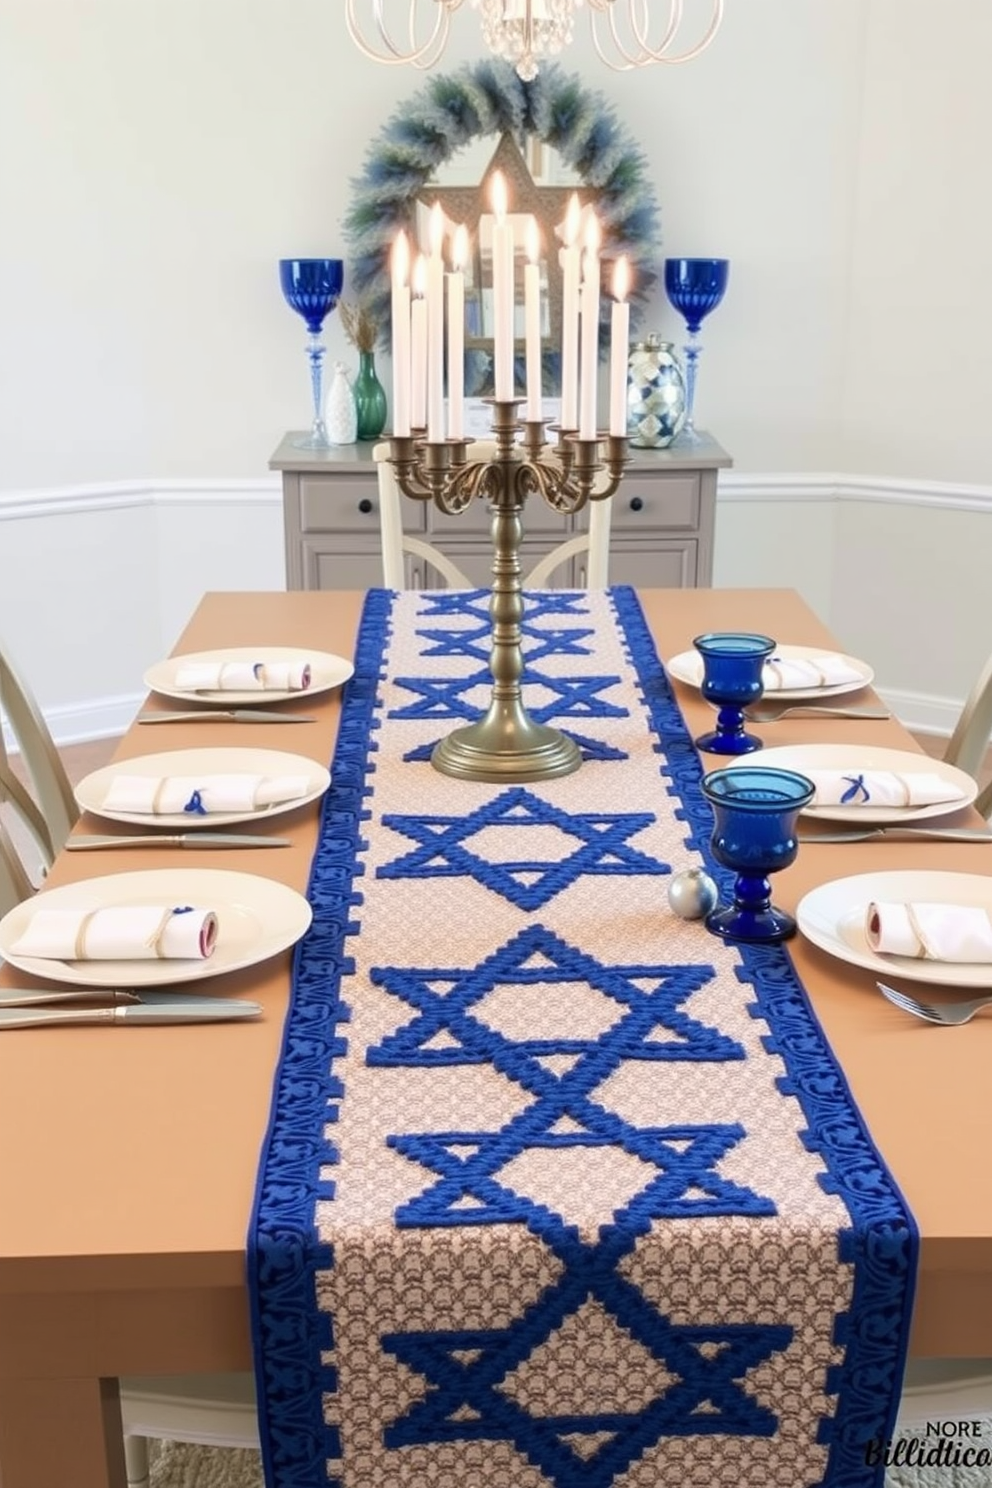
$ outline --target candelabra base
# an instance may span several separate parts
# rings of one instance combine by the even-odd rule
[[[556,729],[534,722],[519,705],[494,702],[486,716],[477,723],[455,730],[436,746],[431,757],[432,766],[442,773],[459,778],[492,783],[531,782],[563,776],[579,769],[582,755],[573,740]]]

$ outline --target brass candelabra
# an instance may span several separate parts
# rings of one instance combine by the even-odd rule
[[[399,487],[409,499],[434,502],[445,514],[458,515],[476,498],[489,500],[492,519],[493,573],[489,610],[492,624],[490,662],[493,681],[489,709],[474,723],[454,730],[433,749],[432,763],[440,772],[465,779],[500,783],[535,781],[565,775],[579,768],[582,756],[574,741],[557,729],[534,721],[522,702],[521,683],[524,667],[521,630],[524,607],[519,549],[523,533],[523,510],[528,496],[538,495],[555,510],[568,515],[580,511],[589,500],[608,500],[617,489],[627,460],[627,437],[609,434],[583,440],[573,431],[558,431],[553,447],[546,442],[546,421],[517,420],[518,400],[491,400],[495,456],[482,462],[468,459],[470,440],[458,439],[430,442],[421,431],[391,440],[391,459]]]

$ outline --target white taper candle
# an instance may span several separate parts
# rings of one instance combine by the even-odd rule
[[[429,255],[427,262],[427,415],[428,441],[443,442],[445,433],[444,424],[444,273],[442,253],[444,232],[444,215],[439,203],[435,202],[430,212]]]
[[[514,255],[513,228],[507,217],[508,204],[506,183],[502,172],[497,170],[492,176],[491,203],[494,217],[492,253],[493,267],[494,366],[495,397],[498,401],[509,401],[514,395],[513,353],[514,349]]]
[[[610,413],[610,434],[622,436],[626,433],[627,419],[626,401],[629,327],[629,304],[626,299],[629,289],[629,265],[625,254],[617,260],[614,270],[612,289],[614,300],[611,313]]]
[[[595,439],[597,430],[599,308],[600,295],[599,226],[594,214],[590,214],[586,224],[585,245],[582,264],[583,274],[580,296],[581,308],[581,360],[579,433],[581,439]]]
[[[391,257],[392,296],[391,301],[391,342],[393,381],[393,408],[392,431],[396,436],[408,436],[410,431],[410,291],[408,282],[409,270],[409,243],[405,232],[401,231],[394,242]]]
[[[540,420],[542,416],[541,375],[541,324],[539,238],[537,223],[533,217],[528,222],[526,243],[528,259],[525,269],[525,337],[526,391],[527,395],[526,416],[528,420]]]
[[[562,273],[561,403],[560,424],[564,430],[575,430],[578,424],[579,313],[580,295],[580,253],[578,239],[581,211],[578,196],[573,193],[567,210],[564,231],[564,244],[559,256]]]
[[[452,268],[448,281],[448,434],[451,439],[461,439],[464,435],[464,265],[467,259],[468,245],[467,228],[460,224],[453,235]]]
[[[426,428],[427,314],[427,308],[424,293],[426,285],[426,268],[424,257],[420,253],[415,262],[413,272],[413,296],[411,308],[411,421],[413,428],[422,429]]]

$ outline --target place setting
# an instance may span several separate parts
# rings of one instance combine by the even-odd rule
[[[208,747],[175,750],[116,761],[85,776],[73,789],[81,809],[115,822],[147,829],[141,836],[72,836],[66,844],[68,851],[142,845],[236,847],[288,845],[288,838],[217,832],[218,828],[279,817],[320,799],[331,783],[328,768],[303,755],[266,749]]]
[[[144,726],[197,721],[231,721],[241,723],[307,723],[315,721],[312,714],[283,710],[272,705],[303,701],[343,685],[353,674],[354,664],[346,657],[324,652],[303,652],[291,647],[254,646],[228,648],[170,656],[151,666],[143,676],[144,685],[163,698],[200,705],[187,711],[152,710],[140,713],[136,721]]]
[[[249,1019],[261,1015],[261,1004],[216,996],[189,996],[184,986],[256,965],[295,944],[308,929],[313,914],[307,898],[287,886],[253,874],[212,869],[164,869],[119,873],[47,889],[44,894],[20,903],[0,920],[0,956],[12,967],[57,986],[0,988],[0,1030],[68,1022],[151,1024]]]
[[[801,898],[795,914],[799,930],[810,943],[841,961],[875,974],[877,988],[904,1010],[924,1018],[923,1007],[939,1012],[940,997],[932,1003],[903,994],[888,984],[888,978],[943,987],[987,991],[992,981],[992,880],[987,875],[927,870],[894,870],[849,876],[819,885]],[[951,1024],[957,1020],[938,1015],[927,1021]]]
[[[740,704],[749,722],[772,722],[795,713],[815,713],[821,716],[883,718],[890,716],[887,710],[878,706],[848,704],[834,706],[833,701],[870,686],[874,679],[874,670],[868,663],[843,653],[815,647],[777,643],[769,637],[755,636],[745,632],[716,632],[694,639],[693,649],[678,654],[666,662],[667,673],[675,680],[703,691],[714,702],[720,701],[711,690],[720,685],[727,663],[720,664],[720,652],[730,641],[736,661],[730,665],[747,667],[751,657],[746,684],[749,696]],[[707,679],[707,652],[710,672]]]

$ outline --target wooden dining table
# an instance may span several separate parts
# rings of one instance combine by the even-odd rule
[[[0,1480],[4,1488],[120,1488],[124,1481],[118,1377],[252,1369],[245,1263],[247,1227],[290,989],[291,952],[286,951],[256,966],[205,982],[199,990],[258,1001],[264,1012],[256,1022],[145,1028],[59,1027],[13,1031],[0,1038]],[[992,1354],[992,1195],[986,1146],[992,1126],[992,1020],[980,1018],[959,1029],[938,1029],[898,1012],[876,992],[872,974],[818,950],[799,935],[789,944],[794,963],[870,1130],[919,1223],[922,1251],[909,1350],[913,1356],[974,1357]],[[314,592],[208,594],[174,647],[176,654],[257,643],[352,654],[363,594]],[[642,590],[639,597],[662,659],[690,649],[693,637],[708,629],[751,628],[793,644],[836,648],[837,641],[793,590]],[[265,824],[263,830],[291,839],[286,848],[185,852],[180,848],[126,848],[101,853],[62,852],[47,882],[56,886],[123,871],[208,866],[266,876],[305,893],[320,811],[314,803]],[[804,844],[794,865],[775,879],[775,902],[789,910],[814,886],[855,873],[902,868],[992,873],[992,843],[879,840],[854,844]],[[134,723],[119,744],[118,760],[173,749],[230,745],[288,750],[327,763],[332,757],[340,709],[338,690],[306,697],[314,723],[177,722],[153,728]],[[768,744],[852,743],[918,749],[898,720],[820,719],[795,714],[758,729]],[[713,714],[695,688],[673,684],[691,733],[707,726]],[[84,814],[77,833],[125,830]],[[963,825],[982,825],[970,806],[947,819]],[[4,965],[0,987],[32,980]],[[152,696],[148,709],[180,708],[177,702]]]

